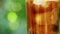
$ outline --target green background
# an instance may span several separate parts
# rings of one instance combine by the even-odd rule
[[[27,34],[27,24],[26,24],[26,9],[25,9],[25,0],[0,0],[0,34]],[[17,20],[16,20],[17,22],[14,23],[13,25],[9,26],[10,24],[13,24],[9,22],[9,20],[8,20],[8,15],[10,12],[15,13],[18,17],[17,17]],[[17,26],[16,23],[20,25]],[[12,20],[12,17],[11,20]],[[16,27],[13,26],[16,26]],[[14,20],[14,19],[13,19]],[[17,28],[16,27],[17,27]],[[16,29],[15,29],[16,28]]]

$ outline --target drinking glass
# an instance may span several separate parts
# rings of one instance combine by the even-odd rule
[[[26,13],[27,17],[27,24],[28,30],[28,34],[58,34],[58,18],[59,8],[59,4],[58,6],[59,1],[57,0],[26,0],[26,11],[27,15]]]

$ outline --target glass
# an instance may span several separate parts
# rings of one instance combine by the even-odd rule
[[[28,34],[58,34],[58,14],[59,10],[58,6],[59,8],[58,3],[59,3],[58,0],[26,0],[26,5],[27,9],[26,7],[27,13],[27,22],[28,30]]]

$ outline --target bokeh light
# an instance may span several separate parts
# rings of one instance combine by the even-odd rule
[[[7,0],[5,4],[5,8],[6,10],[18,12],[19,11],[22,9],[22,5],[21,4],[17,2],[13,2],[12,0]]]
[[[10,22],[13,22],[17,20],[17,14],[14,12],[9,12],[7,17]]]
[[[18,23],[17,18],[18,18],[16,13],[14,12],[9,12],[7,17],[9,22],[9,26],[11,30],[16,30],[17,29],[19,24]]]
[[[9,28],[12,30],[17,30],[19,25],[18,22],[13,22],[15,23],[9,23]]]

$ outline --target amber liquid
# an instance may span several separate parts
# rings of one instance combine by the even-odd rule
[[[33,4],[33,1],[31,0],[28,2],[26,2],[27,12],[27,22],[28,26],[27,24],[28,28],[28,34],[58,34],[58,8],[59,10],[58,6],[58,2],[52,1],[46,1],[47,4],[48,2],[47,7],[45,7],[41,5],[37,5]],[[55,30],[54,31],[54,29],[55,29]]]

